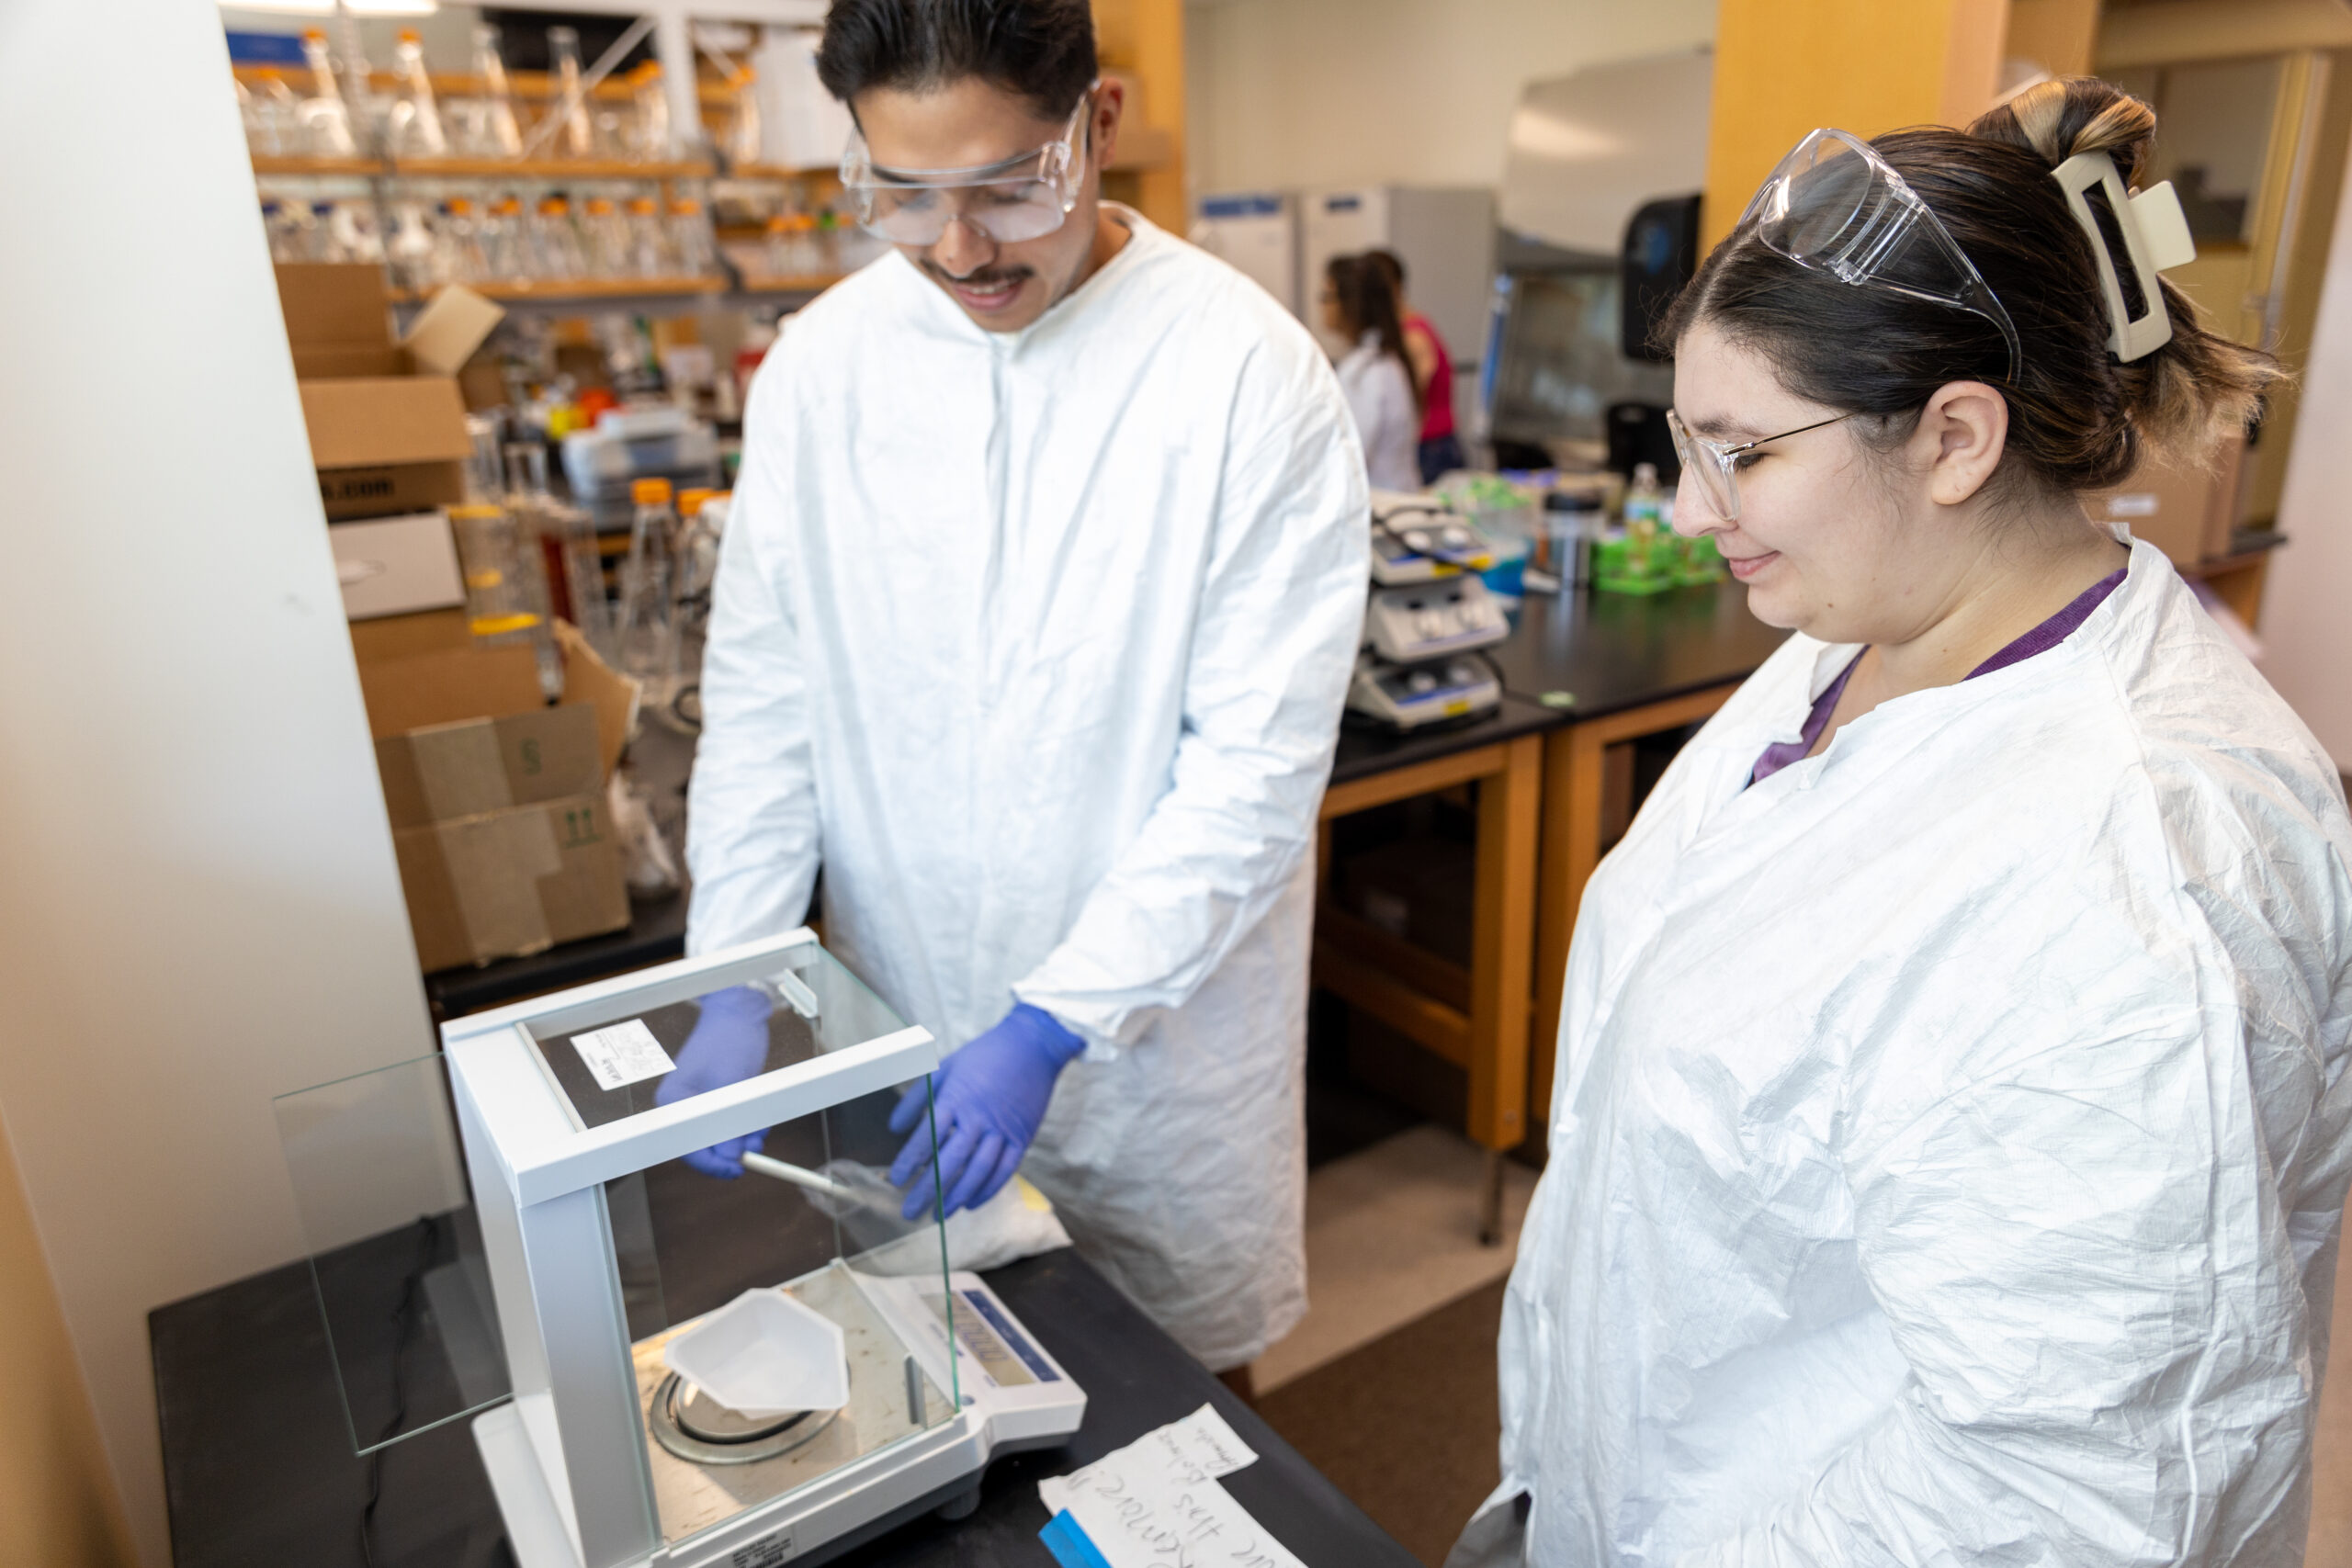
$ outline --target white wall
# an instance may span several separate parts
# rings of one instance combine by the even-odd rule
[[[1497,186],[1503,173],[1507,125],[1521,85],[1601,62],[1708,43],[1714,34],[1714,0],[1189,0],[1187,6],[1188,175],[1196,194],[1378,183]]]
[[[2263,671],[2315,733],[2341,770],[2352,773],[2352,446],[2340,437],[2352,430],[2352,168],[2347,168],[2346,195],[2338,206],[2322,297],[2304,376],[2297,431],[2279,506],[2278,526],[2288,538],[2268,571],[2260,629],[2268,648]]]
[[[11,147],[6,224],[0,224],[0,445],[8,607],[0,623],[0,1109],[143,1561],[168,1562],[145,1316],[152,1307],[300,1256],[269,1103],[271,1095],[433,1048],[214,5],[209,0],[110,0],[99,32],[89,0],[9,0],[0,6],[0,145]],[[104,70],[73,69],[102,42]]]

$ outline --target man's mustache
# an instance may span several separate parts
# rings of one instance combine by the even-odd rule
[[[989,268],[961,276],[952,274],[933,262],[924,261],[922,265],[927,271],[943,280],[964,288],[986,289],[1001,285],[1016,284],[1035,275],[1033,269],[1023,266],[1007,269]]]

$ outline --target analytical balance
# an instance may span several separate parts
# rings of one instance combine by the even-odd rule
[[[444,1025],[442,1055],[283,1098],[276,1103],[355,1442],[362,1453],[467,1416],[522,1568],[750,1568],[822,1561],[929,1510],[957,1517],[976,1503],[980,1474],[995,1454],[1060,1444],[1080,1427],[1085,1394],[977,1276],[950,1272],[940,1216],[904,1221],[884,1173],[902,1143],[886,1125],[905,1085],[925,1086],[941,1055],[927,1030],[907,1026],[805,931],[551,995]],[[772,998],[766,1059],[755,1077],[662,1103],[657,1092],[698,1019],[697,998],[742,985]],[[684,1154],[764,1129],[752,1176],[718,1181],[682,1164]],[[775,1390],[755,1404],[733,1391]]]
[[[1464,721],[1494,710],[1500,703],[1500,685],[1486,660],[1474,652],[1506,638],[1510,627],[1502,607],[1477,574],[1495,565],[1495,545],[1479,528],[1434,497],[1382,491],[1373,495],[1372,581],[1363,636],[1348,700],[1349,709],[1392,728],[1407,731],[1442,721]]]

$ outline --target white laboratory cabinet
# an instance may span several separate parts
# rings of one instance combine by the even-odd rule
[[[1302,311],[1298,259],[1298,201],[1295,196],[1269,193],[1238,193],[1203,197],[1190,239],[1250,277],[1295,315]]]

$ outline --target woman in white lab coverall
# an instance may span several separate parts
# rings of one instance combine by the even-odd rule
[[[2142,454],[2244,418],[2268,365],[2199,327],[2185,298],[2138,265],[2179,259],[2163,192],[2123,205],[2154,118],[2109,85],[2084,81],[2042,85],[1971,128],[1882,136],[1874,152],[1815,133],[1708,262],[1676,309],[1679,532],[1713,535],[1763,619],[1798,631],[1685,748],[1584,892],[1566,977],[1547,1168],[1527,1220],[1500,1336],[1504,1483],[1463,1536],[1454,1561],[1560,1565],[2239,1565],[2299,1563],[2347,1158],[2347,1031],[2352,1031],[2352,827],[2330,761],[2151,545],[2120,543],[2086,521],[2074,498],[2121,480]],[[2053,170],[2101,189],[2108,161],[2118,182],[2078,220]],[[2103,253],[2132,284],[2110,306],[2095,267]]]
[[[1421,395],[1413,378],[1396,294],[1385,274],[1362,255],[1337,255],[1329,258],[1318,299],[1325,331],[1354,346],[1336,363],[1336,371],[1364,452],[1370,483],[1377,491],[1410,492],[1420,489],[1417,446],[1422,420]]]

